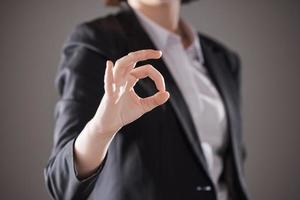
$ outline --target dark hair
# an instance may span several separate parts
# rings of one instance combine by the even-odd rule
[[[119,4],[123,1],[127,1],[125,0],[104,0],[105,5],[110,6],[116,6],[121,5]],[[181,0],[181,3],[184,4],[195,1],[197,0]]]

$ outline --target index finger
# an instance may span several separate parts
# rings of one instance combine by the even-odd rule
[[[134,68],[136,63],[140,61],[151,59],[157,59],[161,57],[162,53],[161,51],[150,49],[144,49],[146,50],[141,50],[129,53],[128,55],[121,58],[115,63],[114,73],[114,77],[117,84],[120,78],[125,76],[128,72]]]
[[[158,50],[148,49],[144,49],[146,50],[141,50],[129,53],[128,56],[129,63],[130,62],[135,63],[137,62],[146,60],[151,59],[159,59],[161,57],[162,53],[162,52]]]

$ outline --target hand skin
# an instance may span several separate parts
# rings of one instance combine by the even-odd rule
[[[170,95],[165,89],[164,77],[151,65],[146,65],[136,68],[135,67],[137,62],[150,59],[159,59],[161,56],[161,51],[153,50],[141,50],[139,51],[133,52],[117,60],[114,65],[111,61],[107,61],[104,79],[104,85],[105,93],[94,116],[86,125],[75,141],[74,150],[74,159],[77,172],[77,176],[81,179],[88,177],[98,168],[103,161],[112,140],[118,131],[124,126],[134,121],[144,114],[150,111],[156,107],[163,104],[168,100]],[[152,96],[144,98],[140,98],[135,92],[133,87],[139,79],[145,78],[146,77],[150,77],[155,83],[158,92]]]

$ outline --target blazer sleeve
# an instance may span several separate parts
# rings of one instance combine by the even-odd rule
[[[51,155],[47,165],[44,170],[45,182],[50,193],[54,199],[86,199],[94,188],[98,176],[105,162],[106,158],[93,175],[83,180],[79,179],[75,170],[73,157],[74,142],[79,134],[88,122],[94,115],[104,93],[104,79],[103,81],[106,60],[108,59],[105,55],[95,51],[87,45],[85,43],[74,41],[74,37],[78,39],[82,39],[82,30],[79,28],[72,34],[71,39],[64,48],[63,54],[56,78],[55,82],[59,93],[59,98],[56,104],[54,113],[55,117],[54,142]]]

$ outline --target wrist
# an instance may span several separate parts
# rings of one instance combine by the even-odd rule
[[[94,137],[101,137],[101,139],[111,140],[115,134],[116,134],[119,129],[110,130],[106,130],[105,127],[106,126],[99,125],[99,124],[95,122],[94,118],[92,118],[87,124],[85,128],[87,129],[88,134],[92,135]]]

